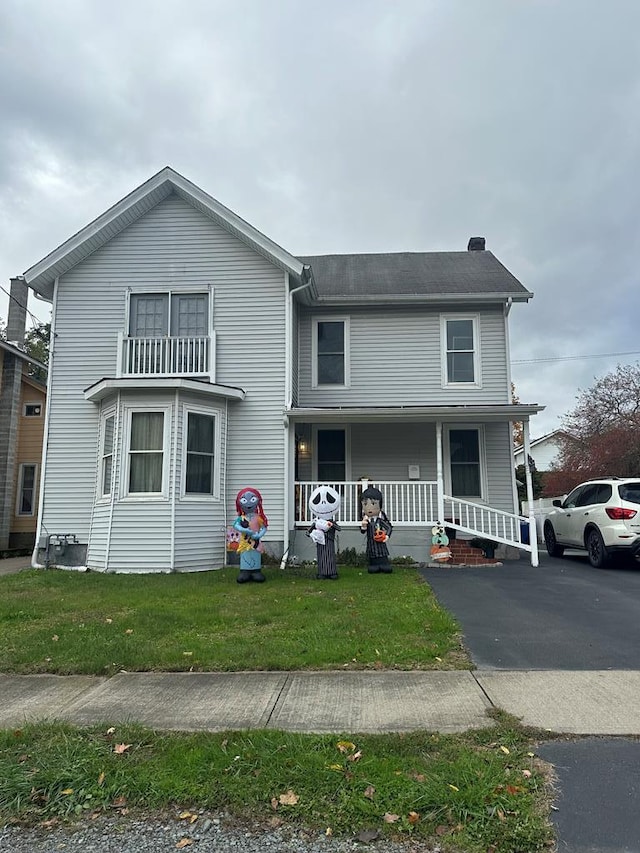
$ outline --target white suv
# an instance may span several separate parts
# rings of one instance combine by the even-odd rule
[[[561,557],[566,548],[586,549],[591,566],[599,568],[606,566],[613,555],[629,555],[640,561],[640,478],[603,478],[589,481],[578,486],[563,500],[553,500],[554,508],[545,519],[543,527],[546,548],[550,556]]]

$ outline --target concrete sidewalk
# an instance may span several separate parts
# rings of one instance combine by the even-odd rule
[[[0,728],[14,728],[34,720],[63,720],[82,726],[96,724],[114,725],[134,721],[162,730],[213,731],[264,728],[301,732],[340,732],[351,733],[404,732],[420,729],[448,733],[491,726],[487,711],[494,707],[504,709],[529,725],[556,732],[599,735],[640,735],[640,671],[560,672],[555,671],[339,672],[153,673],[121,673],[110,678],[43,675],[26,676],[0,675]]]
[[[4,575],[13,574],[25,568],[31,568],[31,556],[25,556],[23,557],[15,557],[0,559],[0,576]]]

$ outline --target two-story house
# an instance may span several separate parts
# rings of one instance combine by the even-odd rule
[[[522,541],[511,446],[511,421],[527,422],[540,406],[511,404],[508,317],[511,306],[532,296],[478,240],[465,252],[295,257],[168,166],[24,273],[37,295],[52,302],[52,341],[39,536],[33,563],[84,566],[103,571],[191,571],[215,568],[225,563],[225,529],[235,514],[235,496],[244,486],[259,488],[270,524],[264,544],[277,558],[309,553],[307,499],[317,483],[333,483],[342,494],[340,547],[361,546],[358,497],[364,478],[382,488],[393,523],[395,553],[427,555],[431,524],[441,519],[462,531],[489,534],[498,541],[530,548]]]

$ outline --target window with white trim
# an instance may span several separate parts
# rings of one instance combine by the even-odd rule
[[[130,410],[128,420],[126,480],[125,493],[130,496],[161,495],[166,492],[166,448],[167,444],[166,429],[168,418],[168,410]]]
[[[330,386],[336,386],[349,387],[349,325],[348,318],[332,318],[314,318],[312,332],[312,354],[313,370],[312,383],[313,387]]]
[[[217,424],[217,419],[215,414],[186,410],[186,455],[184,471],[184,495],[214,496],[217,492],[216,466]]]
[[[132,337],[155,338],[166,336],[186,338],[204,337],[210,334],[209,313],[209,292],[180,293],[163,292],[161,293],[131,293],[129,308],[129,333]]]
[[[106,497],[110,495],[112,491],[112,484],[114,441],[115,419],[115,415],[111,414],[104,418],[102,429],[100,472],[100,493],[101,497]]]
[[[32,463],[24,463],[20,465],[19,474],[16,513],[17,516],[34,516],[35,510],[37,465]]]
[[[478,320],[476,316],[458,316],[442,317],[442,347],[444,382],[447,385],[469,384],[480,385],[478,349]]]
[[[449,428],[448,435],[451,487],[451,496],[463,498],[482,498],[482,483],[480,431],[476,428]]]

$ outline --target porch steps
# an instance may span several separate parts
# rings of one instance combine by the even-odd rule
[[[439,565],[452,566],[495,565],[501,561],[494,558],[485,558],[481,549],[471,546],[468,540],[460,539],[451,539],[448,546],[452,553],[451,559],[445,562],[440,561]]]

